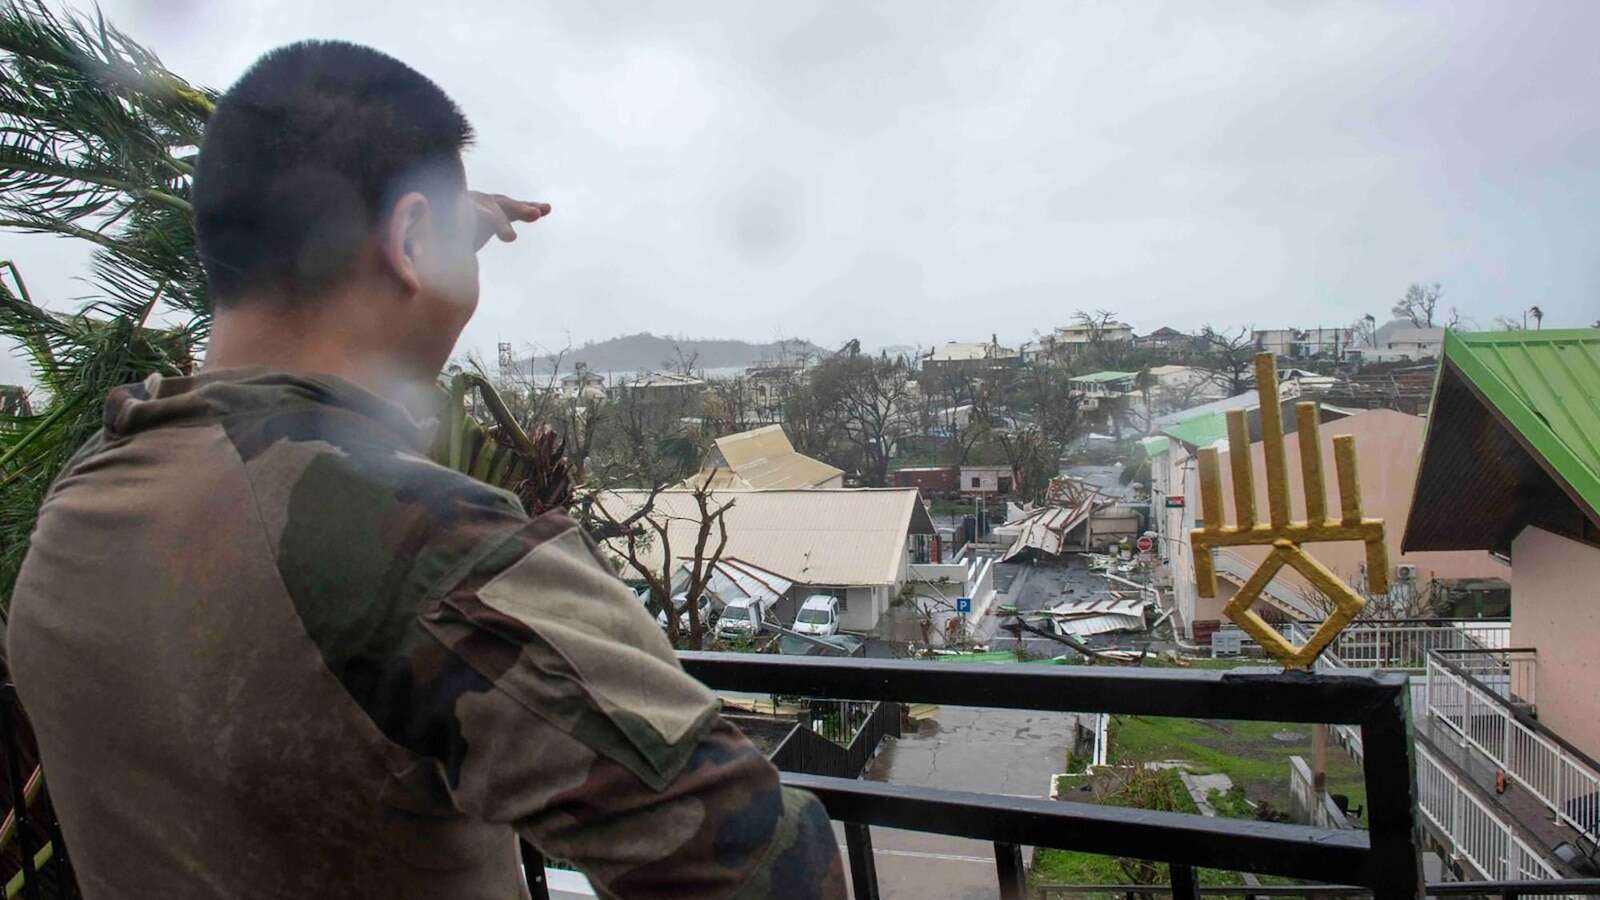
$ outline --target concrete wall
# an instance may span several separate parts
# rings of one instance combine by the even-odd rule
[[[1421,591],[1433,577],[1510,577],[1510,569],[1485,551],[1400,553],[1400,544],[1414,489],[1425,427],[1423,418],[1385,409],[1364,411],[1320,426],[1327,509],[1337,518],[1339,503],[1332,444],[1335,435],[1353,435],[1356,441],[1359,479],[1365,516],[1385,519],[1390,567],[1408,563],[1418,567],[1417,586]],[[1359,541],[1307,544],[1307,552],[1344,579],[1354,584],[1366,555]],[[1306,518],[1298,433],[1285,434],[1285,454],[1289,476],[1292,519]],[[1264,444],[1257,442],[1251,445],[1257,521],[1268,520]],[[1225,450],[1220,454],[1227,524],[1234,524],[1231,465]],[[1263,559],[1270,547],[1236,547],[1230,550],[1253,561]],[[1304,583],[1298,573],[1287,569],[1277,577],[1293,583]]]
[[[961,467],[958,486],[961,493],[968,495],[996,494],[1000,492],[1000,478],[1004,477],[1010,483],[1013,473],[1011,469],[1004,467],[969,467]],[[978,486],[973,486],[973,479],[978,479]]]
[[[1513,541],[1511,646],[1537,649],[1537,704],[1539,720],[1592,757],[1600,757],[1600,656],[1594,643],[1600,634],[1600,549],[1529,526]]]
[[[887,607],[886,597],[888,588],[884,587],[861,586],[846,588],[843,606],[840,615],[841,630],[856,632],[868,632],[875,628],[880,617]]]
[[[910,575],[919,580],[935,582],[945,579],[956,584],[964,583],[968,570],[968,566],[965,562],[936,563],[923,564],[915,563],[910,564]]]

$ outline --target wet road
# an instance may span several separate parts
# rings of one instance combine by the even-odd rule
[[[889,738],[865,775],[869,780],[1030,797],[1048,797],[1050,776],[1063,771],[1075,715],[941,706],[932,720],[924,722],[918,732],[899,739]],[[881,896],[887,900],[933,898],[984,900],[998,897],[993,847],[987,842],[874,827],[872,834]]]

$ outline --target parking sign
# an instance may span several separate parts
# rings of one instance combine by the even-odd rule
[[[971,597],[961,597],[956,600],[956,611],[959,613],[971,613]]]

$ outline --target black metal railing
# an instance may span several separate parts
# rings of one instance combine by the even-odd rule
[[[784,782],[812,791],[844,829],[856,900],[878,897],[870,828],[876,826],[978,839],[993,843],[1001,898],[1019,900],[1028,894],[1020,847],[1047,847],[1164,862],[1170,866],[1171,884],[1119,889],[1191,899],[1218,892],[1198,886],[1197,868],[1219,869],[1350,885],[1325,891],[1360,890],[1382,899],[1474,894],[1507,896],[1589,892],[1594,882],[1545,882],[1468,886],[1422,885],[1406,677],[1398,673],[1180,670],[1007,665],[959,666],[894,660],[842,659],[686,652],[682,661],[689,672],[714,689],[844,699],[1053,711],[1354,725],[1362,731],[1369,831],[1361,832],[955,791],[786,772]],[[13,692],[0,693],[9,784],[23,859],[40,863],[31,873],[23,862],[22,897],[39,897],[54,877],[71,889],[59,835],[52,822],[29,822],[29,811],[48,807],[43,795],[30,807],[25,795]],[[543,860],[529,847],[526,857],[533,896],[545,896]],[[1290,891],[1233,887],[1223,893],[1289,896]]]
[[[1590,896],[1600,895],[1600,879],[1570,879],[1558,883],[1535,881],[1464,882],[1429,883],[1424,889],[1424,897],[1495,897],[1511,900],[1520,898]],[[1371,890],[1351,885],[1309,885],[1244,887],[1240,886],[1203,886],[1198,890],[1201,897],[1241,897],[1245,900],[1268,900],[1272,898],[1368,898],[1373,896]],[[1134,899],[1145,896],[1166,897],[1172,893],[1164,887],[1131,887],[1127,885],[1036,885],[1035,890],[1040,900],[1075,900],[1098,897]]]
[[[887,734],[899,736],[900,704],[885,702],[855,704],[868,711],[865,717],[852,725],[848,742],[840,743],[809,728],[806,722],[799,723],[769,756],[773,764],[784,771],[849,778],[859,777]]]
[[[1366,751],[1363,763],[1369,806],[1369,831],[1336,831],[1289,824],[1237,820],[785,773],[785,782],[815,792],[834,819],[843,822],[855,896],[860,900],[878,897],[869,828],[879,826],[984,840],[994,844],[1001,898],[1023,898],[1026,892],[1020,847],[1032,845],[1168,863],[1173,896],[1199,897],[1196,869],[1201,867],[1359,885],[1381,898],[1418,898],[1422,891],[1406,675],[1376,672],[1215,671],[1013,665],[957,666],[897,660],[802,658],[741,654],[683,653],[684,668],[713,689],[843,699],[938,703],[957,706],[1354,725],[1360,727]]]

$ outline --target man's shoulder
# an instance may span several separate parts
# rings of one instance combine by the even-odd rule
[[[242,463],[286,586],[300,603],[326,598],[415,601],[484,544],[521,527],[528,519],[514,495],[430,461],[357,416],[341,410],[316,407],[227,420],[222,424]]]

